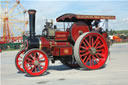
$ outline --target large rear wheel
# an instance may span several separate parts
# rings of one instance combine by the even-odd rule
[[[47,69],[49,64],[49,62],[48,57],[46,53],[45,52],[38,49],[33,49],[29,50],[28,52],[26,52],[23,62],[23,66],[26,73],[32,76],[38,76],[43,74],[43,72],[44,74]]]
[[[88,32],[83,34],[77,39],[77,41],[75,43],[74,50],[75,58],[78,64],[82,67],[88,69],[97,69],[102,67],[105,63],[107,59],[108,55],[108,47],[106,41],[103,36],[98,33],[92,32]]]

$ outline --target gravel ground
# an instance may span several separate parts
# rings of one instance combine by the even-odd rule
[[[2,52],[2,56],[0,56],[0,60],[1,64],[0,65],[1,85],[128,85],[128,43],[123,43],[125,44],[114,44],[110,49],[111,54],[110,55],[106,63],[106,66],[100,69],[96,70],[85,70],[81,68],[77,69],[71,69],[63,65],[58,61],[54,64],[52,64],[50,63],[48,70],[45,75],[40,76],[36,77],[32,77],[28,76],[24,73],[18,73],[17,68],[16,70],[14,59],[15,61],[15,55],[16,55],[18,51],[10,51]]]

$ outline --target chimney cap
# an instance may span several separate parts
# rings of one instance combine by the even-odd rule
[[[31,14],[35,14],[36,12],[36,10],[32,9],[28,10],[28,13]]]

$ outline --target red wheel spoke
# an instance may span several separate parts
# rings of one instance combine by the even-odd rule
[[[83,60],[83,62],[86,60],[87,56],[85,56]]]
[[[34,52],[34,58],[36,58],[36,52]]]
[[[44,58],[43,55],[40,59],[39,57],[40,60]]]
[[[34,58],[38,58],[38,56],[37,52],[34,52]]]
[[[100,58],[96,53],[95,55],[99,60]]]
[[[95,50],[98,52],[102,52],[102,50]]]
[[[89,58],[90,66],[92,66],[92,62],[91,57]]]
[[[19,56],[19,58],[23,59],[22,58],[24,57]]]
[[[18,60],[18,62],[22,62],[22,60]]]
[[[36,67],[35,66],[30,69],[32,72]]]
[[[85,62],[85,65],[87,63],[90,58],[91,55],[90,54]]]
[[[91,47],[91,46],[87,40],[85,40],[88,46]]]
[[[39,58],[41,54],[39,52],[38,57]]]
[[[88,48],[81,46],[79,47],[82,48],[86,50],[88,50]]]
[[[99,37],[97,37],[92,46],[94,46],[99,39]]]
[[[35,72],[37,72],[37,65],[35,68]]]
[[[32,67],[32,65],[29,65],[28,68]]]
[[[32,60],[29,58],[27,58],[26,62],[29,64],[33,64]],[[27,60],[28,60],[28,61],[27,62]]]
[[[96,47],[96,48],[100,48],[104,47],[103,43],[102,45]]]
[[[28,58],[27,59],[27,60],[32,61],[32,59]]]
[[[92,56],[92,57],[96,62],[98,65],[98,62],[96,58],[94,57],[96,56]]]
[[[34,59],[31,53],[30,56],[34,61]]]
[[[88,47],[84,41],[83,43],[85,47]]]
[[[84,50],[80,50],[80,53],[87,52]]]
[[[94,41],[93,36],[91,42],[92,40],[91,44],[92,42],[92,46],[93,48]]]
[[[99,53],[95,53],[98,55],[102,57],[103,58],[104,58],[104,54]]]
[[[97,48],[97,47],[100,43],[100,41],[96,43],[95,48]]]
[[[46,61],[45,60],[41,60],[38,62],[42,63]]]
[[[88,53],[85,53],[79,56],[85,56],[89,54],[91,52],[86,52]]]
[[[41,70],[40,65],[38,65],[38,68],[40,72]]]
[[[93,37],[89,36],[89,42],[91,45],[91,38]]]
[[[92,58],[92,66],[94,66],[94,60]]]
[[[34,65],[33,62],[28,62],[29,65]]]
[[[92,54],[92,66],[94,66],[94,56]]]
[[[41,65],[39,66],[43,67],[45,66]]]

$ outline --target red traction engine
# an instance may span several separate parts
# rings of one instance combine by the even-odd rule
[[[69,14],[65,14],[61,16],[56,19],[57,22],[64,22],[71,23],[71,26],[67,28],[63,31],[59,30],[55,25],[53,28],[52,23],[48,22],[47,21],[42,34],[43,35],[35,35],[35,15],[36,11],[34,10],[30,10],[28,11],[29,15],[29,21],[30,31],[30,35],[24,43],[25,48],[22,50],[16,55],[15,62],[17,69],[21,72],[25,72],[30,75],[33,76],[37,76],[41,75],[46,72],[47,69],[49,65],[49,61],[52,61],[52,63],[55,63],[56,60],[60,60],[63,64],[69,67],[74,68],[80,67],[88,69],[98,69],[102,67],[105,63],[107,59],[109,52],[109,45],[107,42],[108,37],[106,31],[98,32],[93,29],[93,25],[91,23],[96,20],[105,19],[107,22],[109,18],[110,19],[115,19],[115,16],[106,16],[86,15],[81,15]]]

